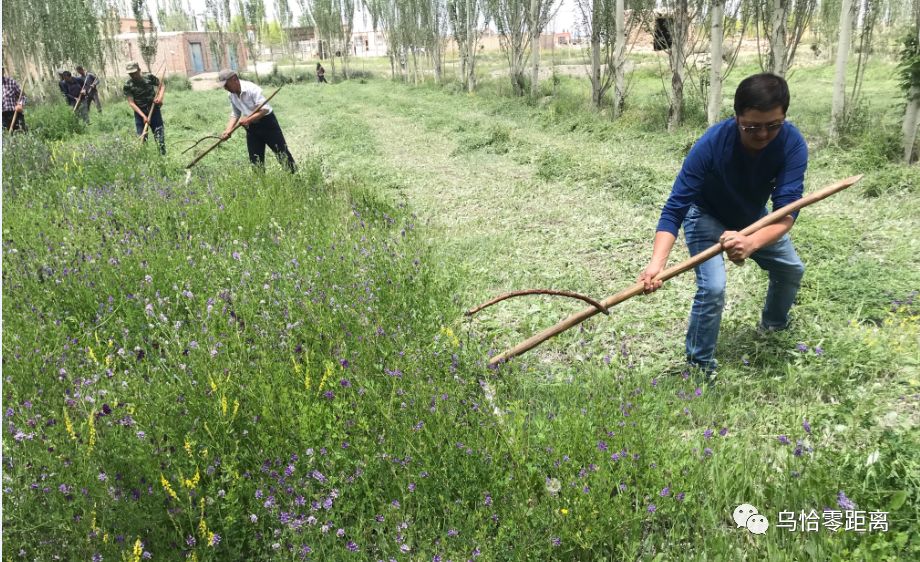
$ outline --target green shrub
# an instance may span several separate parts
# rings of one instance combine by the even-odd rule
[[[892,194],[903,193],[912,194],[916,193],[920,184],[920,166],[907,166],[895,164],[888,164],[882,168],[869,174],[860,182],[863,195],[867,197],[878,197],[885,194]]]
[[[171,91],[186,91],[191,90],[192,86],[190,80],[187,76],[179,74],[173,74],[167,76],[164,81],[167,89]]]
[[[84,132],[86,126],[84,122],[77,117],[68,105],[54,102],[49,104],[45,104],[27,108],[25,113],[29,129],[34,134],[45,140],[61,140]]]

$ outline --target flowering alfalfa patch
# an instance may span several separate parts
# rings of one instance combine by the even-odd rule
[[[243,559],[251,552],[266,552],[272,537],[250,532],[250,514],[267,509],[255,496],[264,460],[282,451],[305,459],[308,442],[337,453],[316,472],[348,493],[346,507],[361,497],[346,487],[348,477],[359,478],[366,458],[374,458],[377,436],[386,432],[382,412],[405,405],[417,425],[418,382],[450,290],[435,281],[424,246],[415,239],[413,217],[403,209],[381,204],[361,191],[335,192],[325,186],[240,172],[186,187],[157,173],[157,165],[118,165],[109,154],[82,149],[71,158],[73,185],[62,185],[64,175],[50,174],[31,199],[4,188],[8,235],[4,237],[4,326],[10,347],[4,358],[5,547],[39,559],[105,558],[144,556]],[[326,504],[335,488],[303,491],[304,497]],[[43,536],[32,522],[39,518],[58,530]]]

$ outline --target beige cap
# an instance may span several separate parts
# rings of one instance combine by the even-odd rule
[[[128,73],[131,73],[136,72],[140,70],[139,64],[136,61],[132,61],[127,63],[125,68]]]
[[[223,87],[226,81],[235,76],[237,76],[237,72],[233,70],[229,69],[224,69],[219,72],[217,79],[219,84]]]

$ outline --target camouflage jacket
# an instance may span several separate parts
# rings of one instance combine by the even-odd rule
[[[156,96],[160,82],[158,78],[150,73],[142,76],[141,80],[137,82],[131,79],[126,82],[123,88],[123,94],[127,97],[131,97],[140,108],[149,107]]]

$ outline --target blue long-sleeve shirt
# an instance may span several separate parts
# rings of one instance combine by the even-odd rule
[[[676,236],[685,216],[693,203],[714,217],[730,230],[740,230],[759,219],[763,212],[767,199],[772,199],[774,211],[801,198],[804,187],[804,176],[807,165],[808,154],[806,142],[797,128],[789,122],[785,123],[776,137],[756,155],[751,155],[743,148],[735,118],[729,118],[709,128],[690,150],[675,181],[670,195],[662,210],[656,231],[666,231]]]

